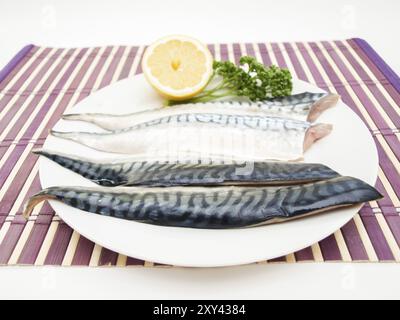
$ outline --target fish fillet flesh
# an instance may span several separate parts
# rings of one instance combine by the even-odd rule
[[[244,155],[250,159],[263,161],[268,160],[290,161],[302,159],[304,153],[313,143],[329,134],[332,129],[332,125],[322,124],[312,125],[307,122],[278,118],[259,116],[225,115],[217,114],[181,114],[161,118],[147,122],[142,123],[130,128],[118,131],[103,133],[77,132],[61,132],[51,131],[52,136],[70,140],[100,151],[123,154],[177,154],[191,152],[199,152],[203,154],[220,154],[232,157]]]
[[[321,213],[335,208],[349,206],[379,199],[382,197],[377,190],[360,180],[348,177],[340,177],[329,180],[299,186],[263,187],[187,187],[153,188],[134,187],[126,188],[115,188],[51,187],[40,192],[29,200],[24,211],[24,216],[28,218],[36,205],[45,200],[54,200],[84,211],[104,216],[163,226],[209,229],[227,229],[252,227],[287,221]]]
[[[238,164],[171,163],[167,161],[109,162],[110,161],[97,162],[86,159],[76,158],[61,154],[42,150],[35,150],[34,153],[43,156],[68,169],[102,186],[166,186],[193,185],[258,185],[297,184],[330,179],[340,175],[326,166],[319,164],[272,162],[261,162]]]
[[[205,103],[191,104],[187,104],[153,110],[121,115],[101,114],[97,113],[69,114],[63,116],[64,120],[82,121],[94,124],[106,130],[111,131],[119,130],[134,126],[141,123],[163,117],[181,114],[204,113],[247,115],[253,115],[279,117],[302,121],[314,122],[324,111],[336,105],[339,99],[339,95],[324,93],[302,93],[304,94],[295,95],[263,102],[248,102],[220,101]]]

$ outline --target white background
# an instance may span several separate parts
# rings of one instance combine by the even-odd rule
[[[188,34],[207,42],[260,41],[294,41],[343,39],[357,37],[366,39],[396,71],[400,72],[400,46],[398,41],[400,4],[399,0],[301,0],[196,0],[70,0],[66,1],[36,0],[0,0],[0,67],[4,66],[20,48],[29,43],[46,46],[67,47],[119,44],[135,45],[148,43],[164,35],[178,33]],[[400,298],[400,266],[395,264],[298,264],[292,265],[281,264],[205,270],[185,269],[143,269],[133,268],[117,269],[0,267],[0,298],[172,298]]]

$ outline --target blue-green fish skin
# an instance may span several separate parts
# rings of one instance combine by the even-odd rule
[[[209,187],[205,188],[187,187],[161,188],[124,188],[120,189],[75,187],[54,187],[46,189],[31,198],[25,207],[24,217],[28,218],[36,205],[45,200],[52,200],[59,201],[69,206],[94,214],[121,219],[162,226],[207,229],[230,229],[252,227],[288,221],[327,211],[341,207],[351,206],[379,199],[383,197],[378,191],[361,180],[349,177],[339,177],[329,180],[297,186],[263,187]]]
[[[107,163],[96,162],[85,159],[76,158],[44,150],[35,150],[34,153],[43,156],[99,185],[112,187],[119,186],[157,186],[202,185],[232,185],[239,184],[254,185],[297,184],[330,179],[339,176],[337,172],[322,164],[273,162],[215,163],[210,164],[194,163],[173,163],[166,161],[131,161]]]

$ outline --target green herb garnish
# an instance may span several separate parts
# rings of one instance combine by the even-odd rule
[[[225,98],[247,98],[252,101],[264,101],[272,98],[288,96],[291,95],[293,89],[292,76],[289,70],[283,69],[276,66],[267,67],[260,63],[253,57],[245,56],[240,59],[240,66],[236,66],[234,63],[227,61],[223,62],[215,61],[213,66],[214,72],[206,89],[196,96],[187,100],[181,101],[167,101],[167,105],[171,106],[173,105],[187,103],[202,103]]]

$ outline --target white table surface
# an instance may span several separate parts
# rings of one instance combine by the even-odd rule
[[[398,16],[400,9],[400,0],[340,0],[332,1],[310,0],[214,0],[138,0],[88,0],[84,1],[72,0],[63,2],[54,0],[2,0],[0,6],[0,67],[4,66],[19,49],[29,43],[46,46],[69,47],[120,44],[146,44],[166,34],[185,33],[199,38],[206,42],[255,41],[297,41],[352,38],[359,37],[368,40],[372,45],[396,71],[400,72],[400,45],[394,38],[400,27]],[[400,298],[400,265],[396,264],[294,264],[258,265],[219,269],[154,269],[132,268],[117,269],[103,268],[66,268],[0,267],[0,299],[11,298],[129,298],[143,299],[204,298],[251,298],[255,299],[288,298]]]

